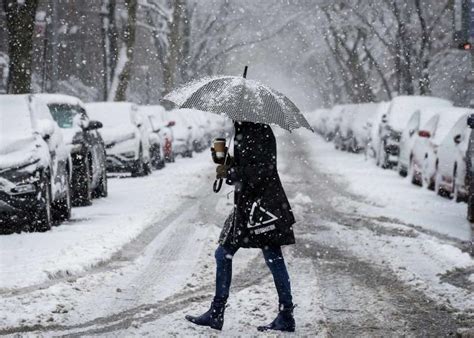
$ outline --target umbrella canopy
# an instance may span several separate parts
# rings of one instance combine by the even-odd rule
[[[305,118],[293,102],[284,95],[258,82],[241,77],[227,76],[220,77],[208,77],[190,83],[170,93],[164,97],[163,101],[170,102],[177,107],[195,109],[225,115],[233,120],[267,124],[275,124],[289,131],[302,127],[313,130]]]

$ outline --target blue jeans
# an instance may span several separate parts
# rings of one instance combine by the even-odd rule
[[[290,281],[282,252],[280,247],[267,247],[261,250],[262,252],[266,263],[272,273],[280,304],[286,307],[290,307],[293,305],[292,300]],[[232,260],[234,255],[238,250],[238,248],[219,245],[215,252],[216,265],[216,291],[214,301],[217,302],[226,302],[228,297],[232,278]]]

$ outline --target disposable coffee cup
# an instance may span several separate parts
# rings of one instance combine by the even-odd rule
[[[214,141],[214,147],[213,145],[216,155],[216,157],[219,159],[224,159],[225,155],[225,151],[226,141],[224,138],[216,138]]]

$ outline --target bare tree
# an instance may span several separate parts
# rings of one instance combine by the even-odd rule
[[[124,3],[127,10],[127,18],[124,30],[122,36],[121,46],[119,50],[113,73],[114,75],[112,79],[111,88],[109,94],[109,99],[113,99],[115,101],[125,101],[127,98],[127,91],[132,73],[132,68],[134,56],[137,15],[138,0],[128,0]]]
[[[8,33],[9,63],[9,75],[7,87],[7,91],[12,94],[29,93],[31,85],[32,59],[33,45],[33,35],[35,27],[35,17],[38,4],[38,0],[26,0],[22,2],[15,0],[3,0],[3,6],[6,16]]]

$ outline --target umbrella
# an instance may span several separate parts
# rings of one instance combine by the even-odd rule
[[[295,104],[283,94],[256,81],[246,79],[247,68],[246,66],[243,77],[230,76],[208,77],[189,83],[173,91],[164,97],[163,102],[178,108],[190,108],[225,115],[235,121],[243,121],[267,124],[275,124],[289,131],[302,127],[314,131]]]

